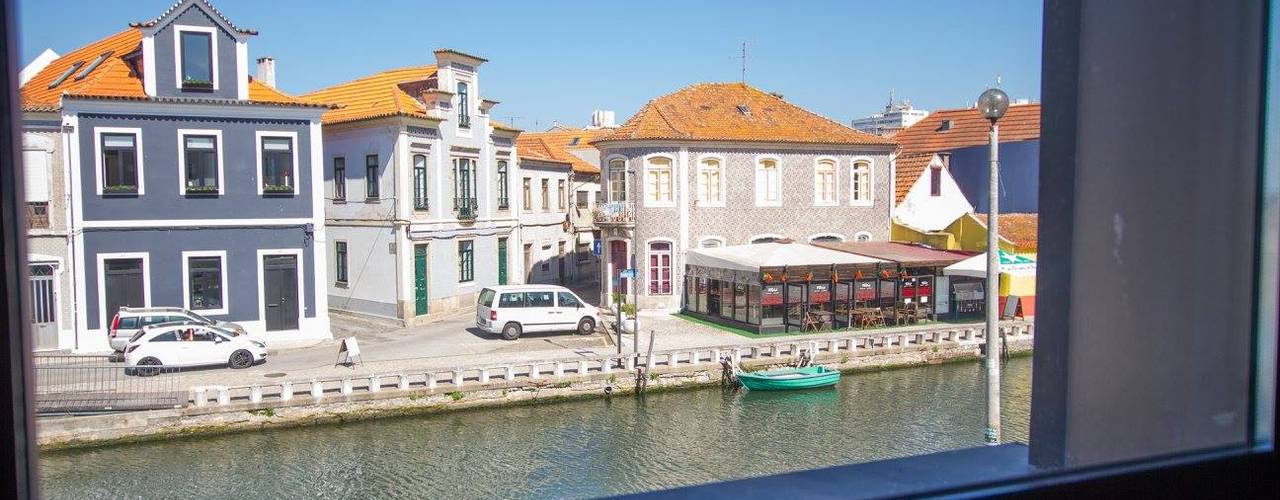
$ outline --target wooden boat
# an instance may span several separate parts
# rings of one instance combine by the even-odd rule
[[[803,368],[792,368],[767,371],[743,373],[738,374],[739,381],[750,390],[790,390],[826,387],[834,385],[839,381],[840,371],[830,370],[823,366],[812,366]]]

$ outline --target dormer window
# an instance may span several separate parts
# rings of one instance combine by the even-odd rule
[[[457,85],[457,92],[459,100],[459,128],[470,129],[469,100],[469,91],[468,84],[460,82]]]
[[[938,130],[939,132],[943,132],[951,130],[953,126],[953,121],[950,119],[943,119],[940,124]]]
[[[197,89],[203,90],[216,88],[216,66],[215,57],[216,45],[215,34],[213,30],[200,27],[183,27],[175,28],[178,58],[178,86],[185,90]]]

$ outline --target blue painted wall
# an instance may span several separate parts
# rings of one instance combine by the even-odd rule
[[[234,119],[177,118],[153,116],[103,115],[80,115],[79,128],[81,179],[85,220],[193,219],[222,218],[298,218],[312,216],[310,162],[310,130],[307,122]],[[115,127],[140,128],[142,135],[144,194],[136,197],[104,197],[96,194],[94,127]],[[224,172],[224,187],[222,196],[182,196],[179,189],[182,172],[177,129],[222,129]],[[295,132],[298,163],[296,168],[297,196],[258,195],[256,131],[276,131]],[[356,162],[356,172],[363,172],[363,157]]]
[[[1039,167],[1039,140],[1032,141],[1006,142],[1000,144],[1000,189],[999,208],[1001,213],[1038,213]],[[984,145],[951,151],[950,172],[962,191],[977,213],[986,213],[989,177],[989,148]]]
[[[156,82],[156,92],[159,97],[212,97],[234,99],[238,96],[238,81],[236,73],[237,66],[235,44],[235,39],[199,8],[192,4],[172,22],[154,35]],[[218,28],[215,57],[217,61],[218,89],[213,91],[205,90],[178,90],[175,69],[177,63],[174,41],[175,32],[174,25],[182,25]]]
[[[88,230],[84,235],[85,288],[89,330],[100,328],[104,316],[99,312],[97,254],[102,253],[129,252],[149,252],[152,306],[183,306],[184,294],[181,255],[183,251],[226,250],[227,288],[229,314],[209,317],[234,321],[259,320],[259,309],[257,249],[303,248],[303,262],[298,272],[303,275],[303,289],[298,292],[306,305],[303,317],[315,318],[314,246],[301,227],[282,228],[238,228],[170,229]]]

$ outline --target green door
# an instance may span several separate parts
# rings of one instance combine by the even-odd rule
[[[427,245],[415,245],[414,249],[415,289],[415,314],[420,316],[428,313],[427,270]]]
[[[507,285],[507,238],[498,238],[498,285]]]

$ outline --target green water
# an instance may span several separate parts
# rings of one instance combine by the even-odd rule
[[[640,491],[926,453],[982,445],[984,428],[983,375],[980,363],[968,362],[844,376],[835,389],[795,392],[735,392],[712,388],[509,408],[492,409],[130,445],[46,454],[40,458],[42,495],[47,498],[400,498],[587,497]],[[1006,441],[1026,441],[1030,402],[1031,359],[1025,356],[1007,362],[1003,382],[1003,422]]]

